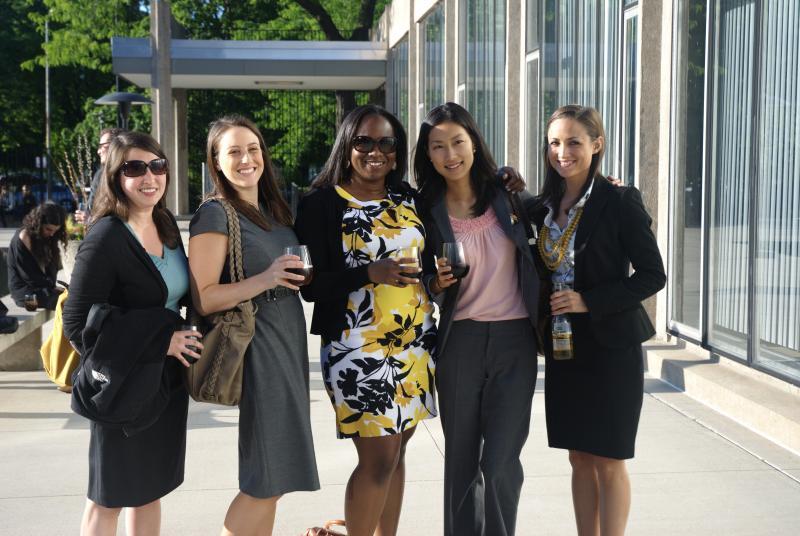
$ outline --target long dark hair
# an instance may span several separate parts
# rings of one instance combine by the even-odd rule
[[[31,244],[31,253],[39,264],[46,267],[54,263],[61,269],[61,255],[59,244],[66,248],[67,242],[67,236],[65,228],[66,212],[60,205],[48,201],[39,205],[31,210],[23,219],[22,226]],[[60,228],[50,237],[42,236],[42,230],[45,225],[56,225]]]
[[[271,160],[264,138],[256,124],[248,118],[238,114],[230,114],[213,121],[210,125],[207,141],[207,159],[206,163],[214,185],[214,189],[208,197],[221,197],[229,201],[238,212],[263,229],[270,230],[270,224],[258,208],[243,200],[233,185],[218,167],[219,143],[224,134],[231,128],[240,127],[248,129],[257,137],[262,155],[264,169],[258,183],[258,202],[266,205],[272,216],[278,223],[288,226],[292,225],[291,211],[280,190],[276,173]]]
[[[492,187],[497,167],[489,149],[474,119],[466,109],[454,102],[448,102],[430,110],[421,126],[417,143],[414,153],[414,171],[417,187],[427,207],[443,194],[447,187],[445,180],[436,170],[428,155],[428,143],[432,128],[446,122],[452,122],[464,128],[470,137],[475,150],[473,163],[470,172],[470,183],[476,198],[475,204],[471,208],[472,214],[477,217],[484,213],[492,201],[496,191]]]
[[[156,140],[146,133],[131,131],[127,131],[118,134],[111,139],[105,163],[103,169],[103,175],[97,198],[94,203],[92,222],[96,222],[103,217],[111,214],[115,215],[124,221],[128,221],[129,211],[129,200],[123,190],[120,182],[122,165],[125,161],[130,150],[136,148],[154,154],[160,158],[168,159]],[[171,249],[178,245],[179,233],[173,219],[166,206],[165,197],[170,185],[170,173],[167,169],[165,190],[153,209],[152,218],[155,224],[160,240]]]
[[[557,212],[566,189],[565,181],[551,165],[549,159],[549,139],[547,135],[550,127],[556,120],[565,118],[572,119],[583,125],[592,141],[602,137],[605,141],[605,133],[601,116],[595,108],[574,104],[559,107],[550,117],[545,127],[545,142],[542,150],[545,169],[545,180],[539,198],[546,204],[550,206]],[[595,177],[602,177],[599,170],[605,148],[604,141],[598,153],[593,155],[585,183],[575,203],[581,198]]]
[[[391,189],[401,189],[404,177],[407,170],[407,160],[408,144],[406,132],[401,122],[392,114],[380,106],[369,104],[360,106],[352,110],[344,119],[339,129],[331,152],[322,170],[312,183],[312,188],[319,188],[349,182],[351,177],[352,170],[350,166],[350,160],[353,148],[353,141],[360,125],[365,118],[372,116],[381,116],[391,124],[394,136],[397,140],[396,153],[396,167],[386,175],[386,185]]]

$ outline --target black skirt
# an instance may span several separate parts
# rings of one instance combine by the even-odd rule
[[[122,430],[107,428],[92,421],[89,455],[89,483],[87,497],[97,504],[110,508],[143,506],[164,496],[183,483],[185,455],[188,396],[176,367],[181,365],[176,361],[169,364],[173,378],[173,388],[168,406],[153,425],[131,437],[126,437]]]
[[[588,356],[565,361],[546,360],[545,381],[545,396],[548,442],[550,447],[581,451],[600,456],[617,459],[634,458],[635,442],[643,399],[643,366],[641,345],[623,349],[599,349]]]

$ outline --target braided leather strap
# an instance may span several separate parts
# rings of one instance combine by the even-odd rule
[[[221,198],[216,199],[223,207],[226,213],[227,218],[228,236],[228,249],[229,263],[230,279],[232,283],[244,280],[242,253],[240,224],[238,215],[230,202]]]
[[[221,198],[216,199],[222,205],[226,213],[228,233],[228,247],[229,269],[231,283],[238,282],[244,279],[242,254],[240,221],[237,213],[229,201]],[[220,344],[214,357],[203,387],[207,397],[211,397],[216,391],[216,384],[221,372],[222,363],[229,340],[229,325],[223,326],[223,335],[220,339]],[[228,311],[224,314],[228,320],[231,315],[232,311]]]

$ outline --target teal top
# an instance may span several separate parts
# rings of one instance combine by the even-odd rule
[[[161,275],[164,281],[168,291],[167,301],[165,307],[179,313],[180,306],[179,302],[188,291],[189,287],[188,264],[184,253],[180,247],[171,249],[164,245],[163,248],[163,258],[157,255],[148,254]],[[138,238],[136,234],[129,225],[125,222],[126,226],[131,233]]]

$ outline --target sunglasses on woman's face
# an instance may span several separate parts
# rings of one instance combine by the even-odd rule
[[[367,136],[356,136],[353,142],[353,148],[357,151],[363,153],[370,153],[377,143],[379,151],[384,154],[388,154],[395,153],[397,148],[397,138],[393,137],[383,137],[377,140],[374,139]]]
[[[145,175],[148,168],[155,175],[163,175],[167,173],[168,165],[167,159],[162,158],[152,160],[149,162],[145,162],[141,160],[137,160],[125,161],[121,167],[121,173],[125,176],[131,178],[139,177]]]

